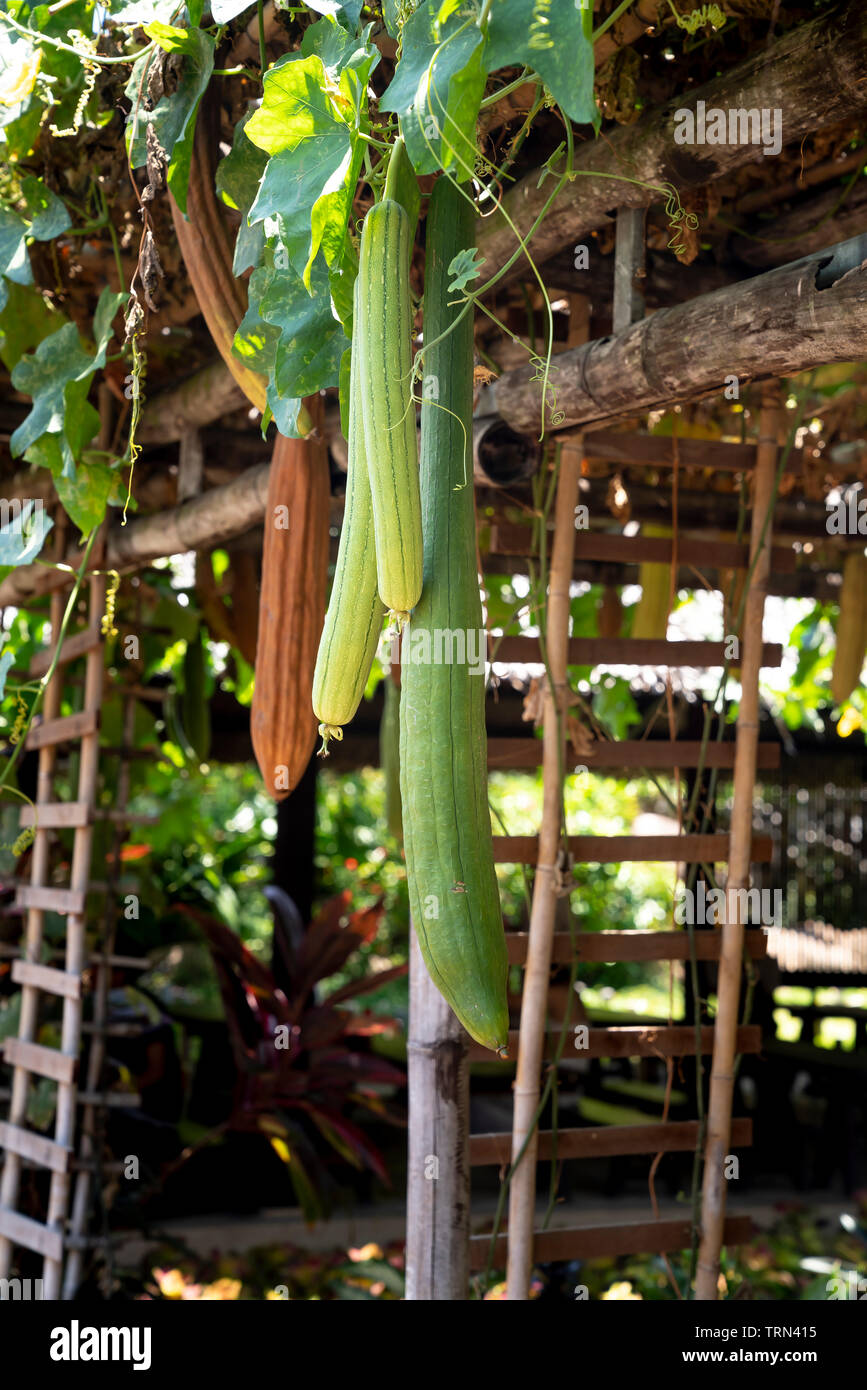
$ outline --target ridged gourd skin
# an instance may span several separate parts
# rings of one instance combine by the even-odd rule
[[[508,1041],[507,954],[494,860],[487,792],[487,762],[484,704],[484,672],[473,675],[469,664],[421,663],[412,660],[428,633],[432,652],[436,629],[478,634],[483,626],[477,567],[472,465],[473,345],[472,317],[469,313],[451,335],[425,356],[425,373],[438,381],[439,399],[422,403],[421,480],[424,535],[424,586],[402,643],[400,718],[400,774],[405,852],[411,912],[423,957],[433,981],[469,1034],[489,1049],[504,1053]],[[458,252],[475,244],[472,206],[446,178],[437,181],[428,211],[424,309],[424,338],[431,342],[449,326],[457,310],[448,306],[449,263]]]
[[[272,454],[265,521],[254,692],[251,709],[251,735],[256,758],[268,792],[280,801],[296,786],[308,764],[316,743],[316,726],[311,705],[314,664],[326,606],[329,538],[330,494],[327,449],[321,438],[290,439],[278,434]],[[304,402],[315,424],[321,423],[321,400],[318,396]]]
[[[357,340],[353,342],[350,370],[349,437],[345,506],[332,589],[319,644],[313,679],[313,707],[323,741],[322,752],[326,752],[329,739],[342,739],[343,727],[353,719],[364,692],[381,632],[385,610],[378,593],[371,494],[362,423],[360,357]],[[358,286],[356,282],[355,306],[357,326]]]
[[[380,758],[385,784],[385,800],[386,824],[389,834],[399,841],[403,838],[401,800],[399,774],[400,763],[399,754],[399,721],[400,689],[389,673],[384,680],[384,700],[380,728]]]
[[[867,558],[861,550],[847,556],[844,562],[831,685],[834,702],[839,705],[846,701],[859,683],[867,649]]]
[[[418,600],[422,585],[422,534],[416,413],[412,393],[412,305],[410,289],[411,222],[401,204],[388,198],[373,206],[365,217],[361,236],[358,306],[354,321],[354,339],[358,341],[365,442],[372,499],[380,598],[400,627]]]

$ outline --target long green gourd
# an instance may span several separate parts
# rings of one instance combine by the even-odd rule
[[[422,584],[422,538],[415,405],[412,396],[412,307],[409,272],[413,230],[410,217],[397,200],[387,197],[368,211],[363,224],[360,253],[358,310],[354,320],[354,337],[358,338],[365,441],[373,509],[379,593],[397,626],[401,626],[418,600]]]
[[[403,640],[400,711],[400,775],[405,850],[411,910],[421,950],[432,979],[472,1038],[502,1054],[508,1042],[507,955],[494,862],[487,794],[487,764],[484,713],[484,647],[479,647],[483,625],[477,567],[472,469],[473,339],[472,315],[467,313],[453,333],[426,353],[421,432],[421,483],[424,538],[424,586]],[[458,252],[474,245],[473,205],[444,177],[436,183],[428,211],[424,307],[424,342],[433,343],[451,324],[457,311],[450,304],[448,265]],[[459,653],[461,633],[466,661],[434,661],[433,657]]]
[[[333,583],[313,677],[313,704],[323,742],[321,752],[326,753],[330,739],[342,740],[343,726],[351,721],[362,698],[381,631],[385,610],[378,594],[371,495],[362,423],[360,349],[355,338],[351,354],[346,501]],[[355,320],[357,326],[359,289],[356,281],[355,298]]]

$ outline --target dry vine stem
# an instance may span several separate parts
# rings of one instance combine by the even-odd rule
[[[744,928],[739,907],[739,890],[749,886],[752,834],[752,815],[758,736],[759,695],[764,601],[771,564],[772,513],[779,437],[783,421],[779,386],[775,383],[763,392],[756,462],[750,552],[752,575],[745,606],[741,669],[741,694],[738,712],[726,899],[726,919],[723,926],[717,990],[718,1000],[711,1071],[701,1217],[701,1232],[695,1292],[696,1300],[716,1300],[726,1201],[725,1165],[730,1143],[735,1054],[743,954]]]
[[[538,859],[534,883],[520,1023],[512,1140],[512,1164],[527,1145],[511,1178],[508,1235],[507,1300],[527,1300],[533,1259],[536,1161],[538,1142],[535,1114],[538,1106],[557,897],[558,861],[561,845],[562,795],[561,771],[565,753],[567,674],[571,585],[575,546],[575,518],[582,454],[580,437],[562,444],[555,510],[555,524],[548,597],[547,637],[549,670],[553,688],[546,682],[544,693],[543,748],[543,806]]]

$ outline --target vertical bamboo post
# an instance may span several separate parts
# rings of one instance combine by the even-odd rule
[[[565,747],[565,724],[571,584],[575,549],[575,517],[582,455],[580,438],[563,444],[555,508],[555,524],[547,608],[547,648],[551,682],[545,681],[543,732],[543,807],[529,928],[528,950],[524,979],[514,1100],[512,1164],[524,1148],[524,1153],[511,1179],[508,1233],[507,1299],[519,1301],[528,1299],[533,1257],[537,1131],[534,1121],[539,1099],[553,935],[557,902],[557,863],[561,844],[562,770]]]
[[[465,1301],[468,1296],[469,1187],[468,1119],[469,1089],[466,1036],[454,1014],[432,982],[423,961],[413,928],[410,932],[410,1033],[408,1044],[409,1137],[408,1146],[406,1281],[406,1301]]]
[[[773,495],[782,416],[780,390],[776,382],[763,392],[756,460],[750,546],[751,575],[745,606],[741,660],[741,694],[737,723],[725,920],[723,927],[718,977],[718,1001],[710,1082],[701,1215],[701,1231],[695,1291],[696,1300],[716,1300],[726,1201],[725,1164],[730,1142],[735,1055],[743,955],[744,926],[738,904],[738,891],[749,886],[759,707],[759,675],[762,659],[764,601],[770,571]]]

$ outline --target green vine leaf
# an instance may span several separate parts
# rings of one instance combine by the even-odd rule
[[[40,180],[34,176],[27,176],[22,183],[22,195],[31,221],[29,233],[33,238],[42,241],[52,240],[61,235],[70,227],[71,221],[68,210],[62,200]]]
[[[144,26],[145,31],[166,53],[180,53],[184,60],[179,84],[171,94],[164,94],[150,112],[144,109],[148,77],[154,61],[153,54],[144,54],[134,65],[124,93],[132,104],[127,124],[127,145],[131,167],[140,168],[147,164],[146,134],[148,125],[152,126],[160,145],[169,158],[167,180],[169,189],[181,211],[186,214],[187,191],[196,117],[200,101],[212,74],[214,63],[215,38],[199,29],[185,29],[155,21]]]
[[[485,37],[473,23],[459,33],[464,23],[459,14],[450,14],[443,24],[439,22],[440,0],[427,0],[407,21],[403,29],[401,57],[392,81],[380,101],[380,109],[397,113],[401,120],[401,129],[412,164],[419,174],[432,173],[441,168],[456,168],[461,178],[471,176],[476,156],[475,126],[489,68]]]
[[[242,220],[236,237],[233,260],[233,273],[237,278],[260,263],[265,242],[265,232],[261,223],[249,224],[247,215],[256,197],[261,179],[268,161],[267,155],[248,138],[245,128],[256,108],[252,103],[235,127],[232,151],[219,162],[216,173],[216,189],[228,206],[242,213]]]
[[[11,282],[7,285],[8,299],[4,308],[0,311],[0,358],[10,373],[24,353],[33,349],[46,337],[57,330],[65,321],[64,316],[51,306],[36,287],[24,286]]]
[[[106,349],[112,334],[112,319],[127,298],[126,293],[114,293],[107,288],[102,291],[94,319],[95,353],[84,348],[74,323],[66,323],[59,330],[43,339],[34,353],[21,358],[12,372],[12,385],[32,398],[32,409],[10,439],[10,450],[14,458],[33,448],[45,435],[54,437],[54,444],[45,446],[47,453],[43,460],[56,471],[59,457],[59,475],[69,478],[74,476],[76,455],[81,451],[83,429],[90,428],[89,439],[96,432],[93,423],[96,413],[87,401],[87,391],[95,371],[105,365]]]
[[[248,310],[236,334],[232,349],[238,358],[270,379],[267,393],[268,407],[282,435],[298,437],[297,418],[303,397],[325,387],[338,384],[341,360],[349,343],[332,308],[328,270],[320,256],[313,266],[312,297],[290,264],[284,247],[279,242],[267,244],[263,264],[253,272],[248,285]]]
[[[364,0],[341,0],[319,0],[307,0],[309,8],[324,16],[332,16],[336,18],[342,13],[353,27],[358,25]]]
[[[347,39],[344,31],[332,21],[322,20],[306,32],[319,31],[309,43],[321,51],[290,55],[266,74],[262,106],[249,118],[245,133],[253,143],[271,155],[247,219],[250,223],[279,218],[279,231],[292,263],[311,294],[312,265],[321,249],[329,267],[338,264],[343,256],[349,214],[363,159],[363,143],[359,136],[366,117],[367,82],[379,56],[369,41],[369,27],[361,40]],[[328,64],[322,54],[336,61]]]
[[[73,523],[85,535],[103,521],[110,498],[116,495],[118,475],[99,459],[88,459],[84,458],[78,464],[74,478],[60,477],[56,479],[56,489],[60,501]]]
[[[471,282],[479,277],[482,266],[485,262],[485,257],[475,258],[480,255],[477,247],[462,250],[451,261],[448,268],[449,274],[454,277],[447,288],[450,294],[464,291]]]
[[[8,289],[5,280],[24,286],[32,285],[33,279],[26,243],[27,224],[18,214],[8,209],[0,207],[0,273],[5,278],[0,283],[0,311],[5,307],[8,296]]]
[[[212,17],[215,23],[222,25],[227,24],[252,7],[251,0],[211,0],[210,7]]]
[[[543,7],[535,3],[529,16],[528,0],[499,0],[492,8],[488,26],[487,62],[490,71],[509,66],[528,66],[536,71],[567,118],[577,123],[592,124],[597,131],[602,120],[594,98],[594,64],[592,38],[593,8],[579,8],[573,0],[552,0]]]
[[[6,678],[15,658],[15,651],[8,649],[0,653],[0,701],[5,697],[5,692]]]
[[[43,506],[32,499],[21,502],[19,512],[10,516],[0,528],[0,566],[8,573],[12,568],[32,562],[40,552],[53,525],[52,520]]]

